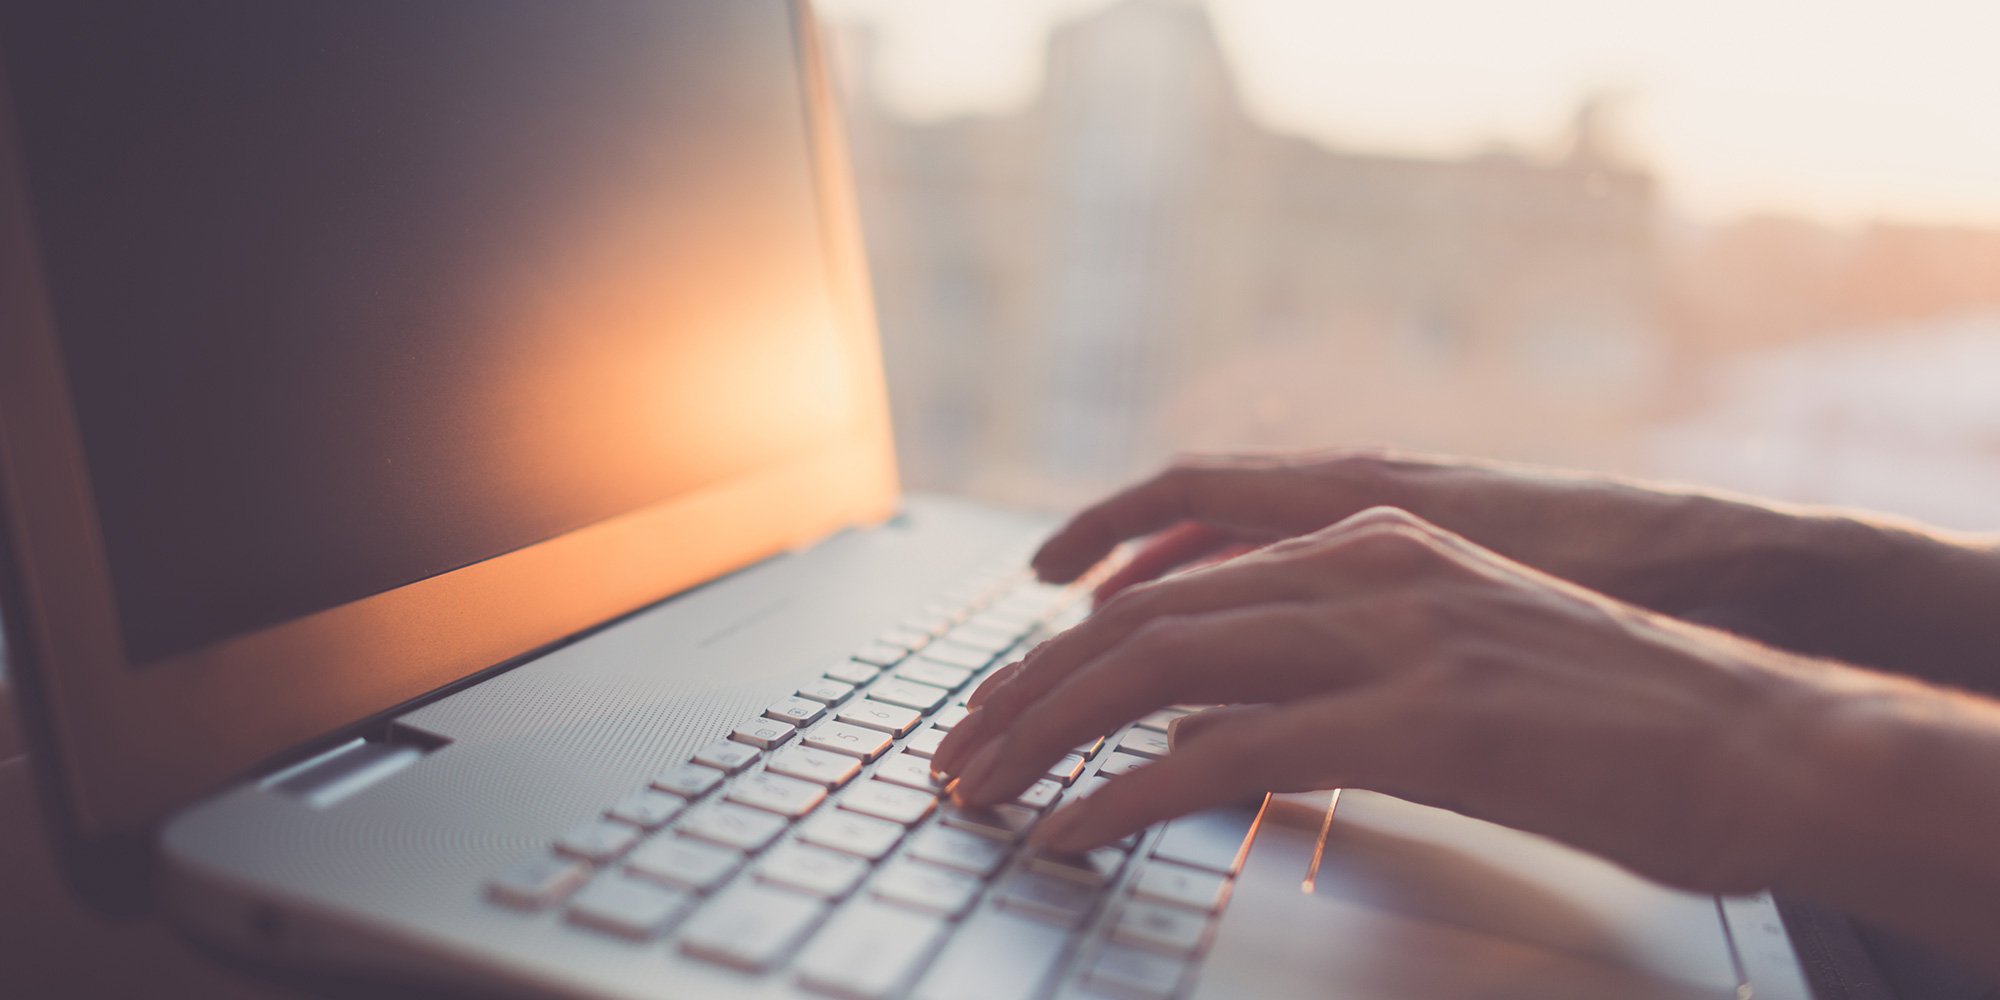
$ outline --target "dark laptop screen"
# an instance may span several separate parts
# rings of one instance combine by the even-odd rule
[[[625,0],[55,0],[0,3],[0,31],[54,321],[70,377],[129,657],[146,662],[477,562],[791,458],[844,430],[856,409],[823,256],[800,74],[787,3],[743,0],[632,3]]]

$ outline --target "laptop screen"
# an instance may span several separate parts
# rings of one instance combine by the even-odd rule
[[[551,3],[541,0],[276,2],[93,2],[0,6],[0,28],[55,325],[76,411],[128,659],[140,664],[463,567],[783,461],[846,431],[859,406],[837,331],[790,17],[784,3]]]

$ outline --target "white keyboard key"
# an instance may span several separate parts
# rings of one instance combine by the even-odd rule
[[[886,668],[900,662],[909,655],[909,650],[902,647],[880,642],[873,642],[850,655],[852,660],[872,666]]]
[[[723,773],[713,768],[692,764],[682,764],[663,772],[652,779],[651,784],[655,788],[675,794],[687,799],[697,798],[719,785],[724,777]]]
[[[793,726],[777,720],[760,718],[737,727],[731,734],[730,739],[755,747],[767,749],[783,744],[792,738],[796,731]]]
[[[932,719],[932,725],[939,730],[948,732],[964,720],[971,710],[962,705],[953,705],[940,710]]]
[[[828,678],[823,678],[807,683],[796,692],[798,697],[813,700],[829,706],[838,705],[852,695],[855,688],[853,684]]]
[[[762,809],[782,816],[795,818],[803,815],[819,805],[827,797],[826,789],[817,783],[786,777],[766,771],[740,778],[728,790],[726,797],[729,801]]]
[[[1140,728],[1163,734],[1167,733],[1173,721],[1189,713],[1176,709],[1169,708],[1156,711],[1142,719],[1136,724]]]
[[[788,823],[783,817],[761,810],[725,802],[718,802],[691,813],[680,821],[677,828],[683,834],[752,854],[765,847],[785,829]]]
[[[1118,944],[1109,944],[1099,953],[1090,965],[1084,981],[1092,989],[1107,995],[1135,1000],[1161,1000],[1175,995],[1186,972],[1187,964],[1179,959]]]
[[[803,742],[808,747],[846,754],[871,761],[886,751],[892,744],[890,737],[882,732],[838,722],[827,722],[804,734]]]
[[[648,830],[656,829],[671,820],[686,808],[687,801],[677,795],[649,789],[629,794],[611,807],[607,814],[612,818]]]
[[[936,807],[937,801],[934,796],[912,789],[893,785],[871,779],[849,789],[836,803],[840,808],[891,821],[907,826],[922,820]]]
[[[858,685],[867,683],[879,675],[880,669],[874,666],[849,659],[831,667],[824,672],[826,677],[849,685]]]
[[[763,880],[825,899],[837,900],[851,892],[869,870],[869,862],[854,856],[796,843],[788,843],[773,850],[758,868],[757,876]]]
[[[972,916],[951,939],[916,989],[915,1000],[1025,1000],[1042,995],[1042,988],[1064,956],[1069,942],[1069,930],[1004,910],[987,908]]]
[[[1169,752],[1169,742],[1166,733],[1136,728],[1124,734],[1120,739],[1117,749],[1122,752],[1156,760]]]
[[[1144,766],[1148,763],[1147,759],[1129,753],[1115,752],[1106,757],[1095,774],[1109,778],[1115,778]]]
[[[1188,910],[1135,900],[1127,905],[1117,918],[1111,930],[1111,939],[1118,943],[1171,955],[1190,954],[1200,949],[1206,942],[1209,930],[1209,916]]]
[[[574,897],[566,915],[571,922],[633,940],[651,940],[661,935],[690,908],[693,899],[685,892],[616,875],[612,875],[593,882]]]
[[[1063,786],[1058,782],[1048,779],[1040,779],[1014,799],[1015,803],[1038,812],[1045,812],[1058,801],[1063,791]]]
[[[895,676],[913,682],[934,686],[950,691],[955,691],[964,686],[973,676],[973,670],[937,662],[930,659],[928,654],[898,668]]]
[[[929,760],[911,754],[900,752],[887,756],[878,766],[873,776],[879,780],[935,794],[942,790],[942,783],[932,777]]]
[[[1009,645],[974,645],[969,642],[963,643],[955,640],[956,631],[940,639],[919,656],[918,661],[922,663],[930,663],[964,672],[968,675],[987,666]]]
[[[824,705],[816,700],[791,696],[764,710],[764,717],[786,723],[796,727],[802,727],[816,721],[823,716],[826,710]]]
[[[895,677],[891,677],[871,685],[867,692],[869,698],[913,709],[928,714],[943,704],[948,694],[944,689]]]
[[[1102,736],[1075,747],[1073,752],[1087,761],[1094,759],[1107,743]]]
[[[1135,897],[1207,912],[1217,910],[1222,906],[1229,888],[1229,881],[1222,876],[1157,860],[1141,871],[1133,886]]]
[[[903,745],[904,752],[928,759],[934,757],[940,744],[947,734],[943,731],[933,728],[927,728],[912,735]]]
[[[925,959],[942,938],[944,925],[934,918],[903,909],[863,901],[847,909],[832,921],[806,949],[799,962],[799,981],[806,989],[850,1000],[886,1000],[900,994],[920,970]]]
[[[1011,803],[1003,803],[988,807],[966,808],[947,802],[940,809],[940,821],[947,825],[1004,841],[1013,841],[1024,835],[1041,816],[1033,810]]]
[[[1079,855],[1038,853],[1028,859],[1027,864],[1031,869],[1071,880],[1093,888],[1101,888],[1114,879],[1126,860],[1126,852],[1109,846],[1095,849]]]
[[[979,834],[944,826],[932,826],[916,834],[908,853],[909,857],[983,878],[990,876],[1005,860],[1010,849],[1009,844]]]
[[[889,733],[899,737],[911,731],[921,720],[921,715],[913,709],[883,702],[864,697],[840,709],[835,717],[839,721],[853,725]]]
[[[851,756],[801,746],[784,749],[773,753],[766,765],[766,771],[816,783],[827,788],[839,788],[860,773],[861,763]]]
[[[556,841],[555,848],[561,853],[587,861],[598,863],[609,861],[621,856],[640,840],[641,832],[631,825],[607,820],[594,820],[569,830]]]
[[[1073,797],[1079,798],[1087,797],[1108,784],[1110,779],[1097,774],[1093,774],[1080,780],[1072,786],[1071,793]]]
[[[1095,909],[1101,898],[1100,888],[1080,881],[1028,868],[1017,868],[1001,878],[995,890],[995,898],[999,905],[1065,927],[1076,927]]]
[[[1152,852],[1155,857],[1218,873],[1234,875],[1239,868],[1259,812],[1256,808],[1243,807],[1212,810],[1178,818],[1168,824]]]
[[[759,755],[757,747],[745,741],[739,741],[733,738],[715,741],[698,750],[693,758],[696,763],[730,774],[737,773],[756,761]],[[775,724],[763,723],[767,725],[776,730]]]
[[[1058,782],[1066,786],[1077,778],[1082,772],[1085,762],[1079,754],[1069,753],[1048,768],[1045,777]]]
[[[962,872],[906,860],[899,860],[885,867],[869,885],[870,891],[880,898],[900,905],[930,912],[949,919],[955,919],[967,910],[983,885],[981,879]]]
[[[817,815],[801,827],[799,837],[802,841],[840,851],[873,861],[882,859],[903,837],[907,830],[899,824],[842,810],[829,810]]]
[[[625,864],[631,873],[697,892],[708,892],[726,881],[743,864],[743,855],[734,849],[674,836],[665,836],[649,840],[632,853]]]
[[[698,911],[683,929],[680,946],[686,954],[750,972],[764,971],[792,952],[797,942],[815,925],[825,912],[826,904],[809,897],[754,883],[735,887]]]
[[[899,627],[890,630],[877,638],[878,642],[912,651],[920,649],[931,641],[932,637],[926,629]]]
[[[539,909],[564,898],[587,878],[591,869],[585,863],[548,855],[539,855],[516,864],[492,879],[488,884],[489,895],[498,902],[522,909]]]

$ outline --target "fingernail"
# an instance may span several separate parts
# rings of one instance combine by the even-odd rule
[[[1176,717],[1169,721],[1166,734],[1168,738],[1170,752],[1178,748],[1179,744],[1178,732],[1182,723],[1189,717],[1184,715]]]

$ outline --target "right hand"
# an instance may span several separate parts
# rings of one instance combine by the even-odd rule
[[[1378,451],[1348,450],[1291,455],[1207,456],[1182,460],[1158,475],[1081,511],[1041,547],[1032,564],[1040,577],[1051,582],[1071,582],[1128,540],[1151,536],[1096,592],[1100,603],[1126,587],[1275,540],[1305,535],[1371,507],[1395,506],[1510,559],[1622,600],[1670,615],[1692,616],[1771,639],[1759,619],[1796,601],[1796,591],[1838,547],[1827,544],[1846,519],[1713,494],[1652,487],[1608,477]]]

